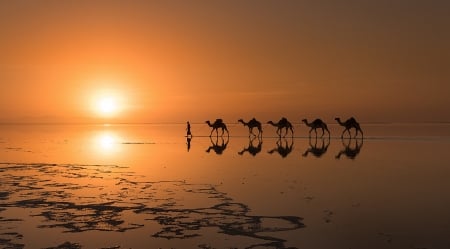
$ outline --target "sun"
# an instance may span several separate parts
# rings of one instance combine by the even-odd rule
[[[113,95],[109,94],[111,95],[105,95],[97,96],[95,99],[94,108],[96,113],[101,116],[104,117],[112,117],[117,115],[120,111],[121,110],[120,99],[118,96]]]
[[[117,102],[113,97],[103,97],[99,99],[98,104],[98,109],[99,113],[106,115],[111,115],[117,112],[118,109]]]

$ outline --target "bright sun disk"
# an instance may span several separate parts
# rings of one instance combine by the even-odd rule
[[[105,97],[101,97],[97,102],[96,107],[98,113],[104,116],[110,116],[115,114],[118,112],[119,108],[117,100],[113,97],[109,96]]]

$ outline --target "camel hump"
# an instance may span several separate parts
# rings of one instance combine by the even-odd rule
[[[352,122],[356,122],[356,119],[353,117],[352,116],[349,120]]]
[[[217,118],[215,122],[219,123],[223,123],[223,120],[221,118]]]

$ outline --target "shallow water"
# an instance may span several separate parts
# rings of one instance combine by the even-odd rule
[[[188,146],[184,125],[173,124],[149,125],[0,125],[0,248],[290,248],[450,248],[450,223],[450,197],[447,192],[450,187],[450,124],[363,124],[365,139],[340,139],[341,126],[330,125],[331,137],[308,139],[308,128],[295,124],[295,136],[278,139],[273,128],[265,125],[262,139],[248,139],[247,129],[236,124],[229,125],[230,137],[209,137],[209,128],[203,124],[192,124],[193,137]]]

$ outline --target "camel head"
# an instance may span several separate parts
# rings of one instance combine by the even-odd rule
[[[338,117],[337,117],[334,119],[338,122],[340,122],[340,118]]]
[[[238,122],[244,123],[243,119],[239,119]]]
[[[307,119],[302,119],[301,121],[305,123],[309,123],[307,121]]]
[[[210,125],[211,124],[209,120],[205,121],[206,124]]]

